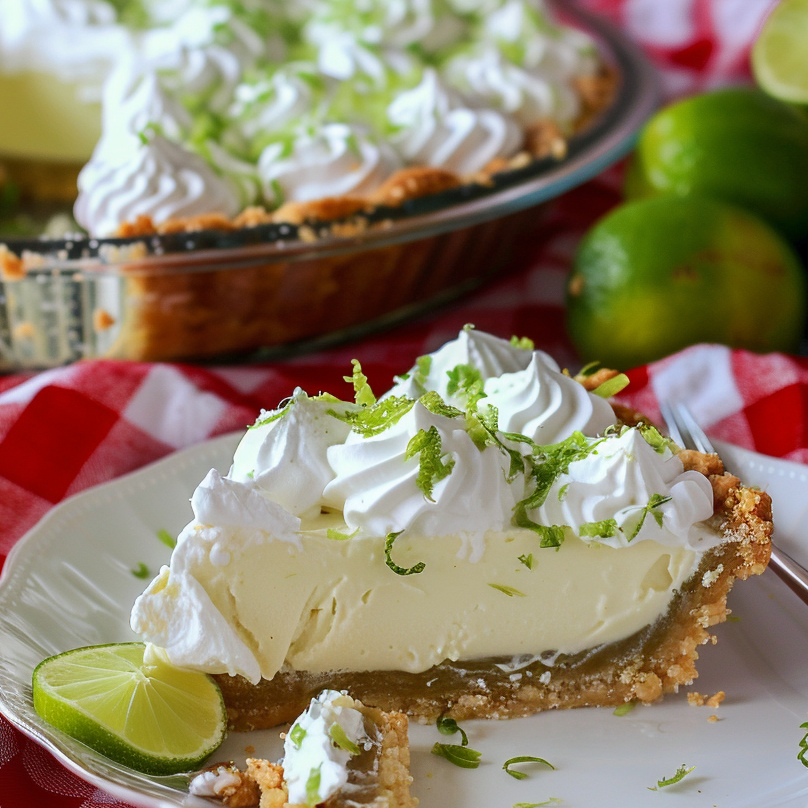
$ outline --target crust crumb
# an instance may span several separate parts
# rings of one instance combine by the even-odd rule
[[[102,332],[107,330],[115,324],[116,320],[110,313],[103,309],[96,309],[93,313],[93,327],[96,332]]]
[[[241,772],[233,763],[229,762],[210,765],[204,770],[216,773],[225,772],[232,776],[232,781],[216,789],[216,798],[229,808],[253,808],[259,805],[260,792],[257,782],[247,773]]]
[[[169,219],[157,226],[157,232],[161,235],[184,232],[189,233],[213,229],[226,231],[234,229],[233,221],[224,215],[217,213],[209,213],[190,217]]]
[[[724,475],[724,464],[716,453],[706,454],[693,450],[683,449],[677,454],[683,465],[685,470],[693,470],[697,471],[705,476],[718,475]]]
[[[619,375],[619,371],[606,368],[602,368],[589,375],[585,376],[578,374],[573,378],[585,387],[586,390],[593,391],[606,381]]]
[[[461,185],[461,179],[454,173],[443,169],[425,166],[414,166],[396,171],[375,191],[370,200],[375,205],[399,206],[405,201],[441,192]]]
[[[367,208],[367,201],[361,198],[345,196],[347,197],[330,197],[304,202],[288,202],[279,207],[272,216],[272,222],[300,225],[308,221],[320,221],[324,222],[347,217],[355,214]]]
[[[713,709],[717,709],[724,700],[726,696],[725,691],[719,691],[709,697],[695,691],[687,694],[688,703],[692,706],[707,706]]]
[[[4,244],[0,244],[0,279],[7,281],[15,281],[24,279],[26,276],[25,268],[22,260]]]
[[[662,681],[655,673],[639,674],[634,689],[636,697],[646,703],[655,701],[662,696],[663,692]]]
[[[713,714],[714,715],[710,715],[707,719],[708,722],[712,723],[716,723],[721,720],[718,716]]]
[[[144,215],[138,215],[133,222],[124,222],[116,229],[115,237],[122,238],[143,237],[141,236],[154,235],[156,232],[156,228],[151,217]]]
[[[256,785],[260,791],[260,808],[282,808],[287,804],[288,794],[283,778],[283,769],[280,765],[272,763],[266,760],[249,758],[247,762],[247,775]]]
[[[567,153],[567,142],[560,128],[556,122],[548,119],[534,123],[526,130],[525,141],[528,152],[538,159],[551,156],[558,160],[563,159]]]
[[[25,321],[17,324],[12,332],[15,339],[33,339],[36,334],[36,327],[29,321]]]
[[[255,227],[273,222],[273,215],[262,206],[250,206],[242,211],[233,221],[233,223],[236,229]]]

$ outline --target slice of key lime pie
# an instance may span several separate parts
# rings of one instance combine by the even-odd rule
[[[429,720],[446,713],[455,718],[518,716],[549,708],[653,701],[696,677],[697,647],[711,639],[707,628],[726,618],[726,595],[734,580],[763,572],[770,552],[770,499],[724,473],[718,457],[682,452],[659,432],[603,398],[620,388],[621,377],[609,372],[573,379],[525,341],[500,339],[466,327],[453,342],[423,358],[378,401],[355,362],[353,403],[297,390],[283,408],[262,414],[242,439],[227,476],[212,470],[192,495],[194,519],[181,533],[170,562],[134,604],[131,627],[145,639],[165,649],[172,662],[218,675],[233,727],[246,730],[292,720],[323,687],[348,691],[365,704]]]

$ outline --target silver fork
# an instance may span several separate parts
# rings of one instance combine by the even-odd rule
[[[708,438],[691,413],[685,405],[660,402],[660,410],[667,425],[670,436],[676,443],[684,448],[691,448],[704,453],[715,453],[714,449]],[[790,556],[772,544],[771,558],[769,566],[789,587],[799,597],[808,605],[808,570]]]

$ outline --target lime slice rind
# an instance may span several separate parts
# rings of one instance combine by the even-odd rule
[[[799,104],[808,104],[808,0],[784,0],[770,12],[752,49],[751,58],[753,73],[758,84],[769,94],[783,101]]]
[[[50,658],[39,664],[33,673],[33,701],[36,712],[51,725],[115,761],[146,774],[165,775],[194,770],[221,744],[226,732],[226,713],[220,690],[212,678],[203,673],[176,668],[166,663],[143,666],[144,644],[126,643],[76,649]]]

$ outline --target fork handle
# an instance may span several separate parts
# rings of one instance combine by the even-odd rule
[[[808,604],[808,571],[783,551],[772,546],[771,558],[769,566],[789,587],[802,601]]]

